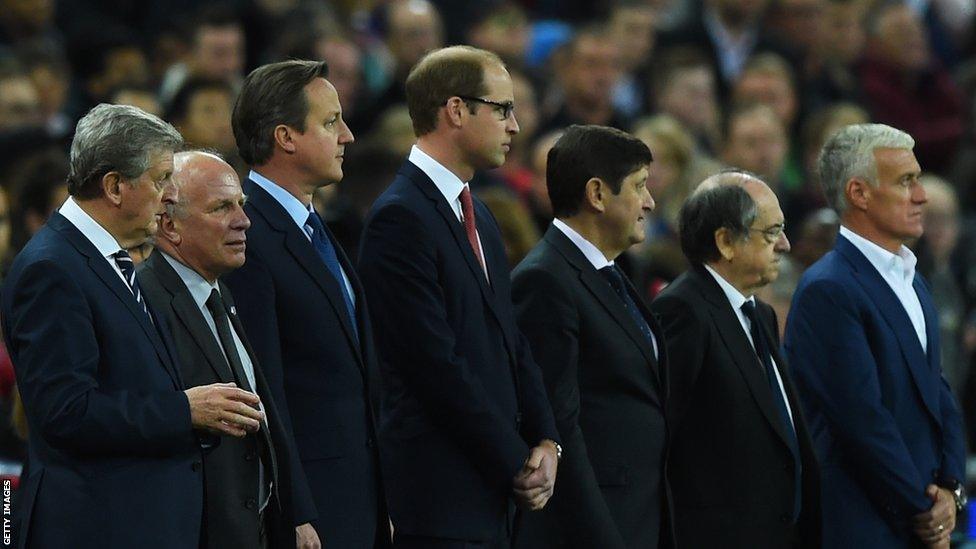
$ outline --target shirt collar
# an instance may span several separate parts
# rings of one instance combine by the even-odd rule
[[[452,172],[436,160],[420,149],[417,145],[413,145],[407,160],[415,165],[429,177],[447,201],[450,206],[458,212],[455,204],[466,183],[462,181]]]
[[[727,281],[716,271],[708,265],[704,265],[705,269],[709,272],[716,281],[720,287],[735,311],[739,311],[744,303],[748,301],[754,301],[754,296],[746,297]]]
[[[891,252],[842,225],[839,232],[857,248],[880,273],[890,273],[908,282],[913,281],[917,259],[913,252],[906,245],[901,245],[897,255]]]
[[[59,209],[59,213],[75,226],[96,248],[103,257],[109,257],[122,249],[117,240],[112,235],[77,204],[73,197],[69,196]]]
[[[312,209],[310,204],[304,204],[290,193],[272,181],[253,170],[251,170],[248,177],[260,187],[266,191],[282,206],[297,225],[303,232]]]
[[[165,253],[161,252],[163,256],[166,260],[174,269],[188,289],[194,301],[200,308],[204,308],[213,290],[218,288],[216,283],[212,284],[195,271],[169,255]]]
[[[595,269],[599,270],[604,267],[614,265],[614,262],[607,259],[603,253],[594,245],[563,221],[557,218],[552,221],[553,225],[567,236],[567,237],[582,253]]]

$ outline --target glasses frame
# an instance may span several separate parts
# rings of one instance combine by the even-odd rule
[[[778,224],[765,228],[749,228],[749,232],[758,232],[762,234],[765,241],[769,244],[775,244],[785,235],[786,223]]]
[[[515,108],[515,104],[512,102],[498,102],[478,97],[458,95],[457,97],[465,101],[472,101],[491,106],[495,111],[497,113],[502,115],[501,120],[507,120],[514,114]]]

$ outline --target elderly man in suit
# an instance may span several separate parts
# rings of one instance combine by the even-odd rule
[[[927,283],[915,271],[916,257],[905,245],[923,234],[922,209],[927,197],[919,178],[921,169],[912,151],[914,140],[906,133],[884,125],[866,124],[844,127],[824,145],[819,162],[820,176],[828,200],[841,217],[841,227],[834,249],[807,270],[797,288],[787,322],[785,348],[794,371],[823,468],[824,525],[825,547],[883,548],[925,546],[948,547],[957,512],[964,505],[965,455],[961,415],[948,385],[941,374],[938,317]]]
[[[295,509],[301,547],[325,546],[360,549],[389,546],[390,533],[381,478],[370,392],[377,383],[376,360],[366,299],[354,269],[312,205],[312,195],[318,188],[341,181],[343,152],[354,137],[342,117],[342,109],[336,90],[328,80],[326,63],[294,60],[261,66],[248,76],[236,103],[232,121],[239,152],[252,169],[242,187],[249,200],[244,209],[250,219],[245,265],[224,278],[236,297],[237,310],[288,430],[293,434],[300,459],[292,462]]]
[[[764,549],[820,546],[821,524],[818,468],[800,405],[785,360],[780,353],[775,311],[752,294],[778,277],[780,256],[791,249],[784,233],[784,217],[774,192],[756,176],[732,169],[707,178],[683,206],[679,218],[681,248],[693,267],[669,285],[651,305],[664,328],[670,366],[669,424],[672,435],[668,474],[674,499],[675,536],[678,546]]]
[[[514,319],[506,257],[498,226],[485,205],[472,197],[467,183],[477,170],[501,166],[518,127],[514,114],[512,80],[498,57],[487,51],[461,46],[432,51],[413,68],[405,84],[408,106],[418,140],[388,190],[376,202],[367,219],[360,256],[360,271],[370,296],[383,372],[382,450],[397,548],[511,547],[515,499],[532,509],[544,506],[553,489],[560,448],[540,372]]]
[[[645,238],[645,227],[655,203],[646,188],[651,153],[643,142],[621,131],[603,126],[570,126],[548,153],[546,181],[555,217],[544,238],[513,272],[513,294],[518,322],[542,371],[566,455],[560,468],[559,487],[543,512],[525,517],[519,539],[519,547],[652,548],[669,546],[666,485],[664,478],[667,432],[665,413],[667,385],[663,333],[638,294],[613,262],[621,253]]]
[[[168,124],[136,108],[103,104],[94,108],[79,121],[71,147],[69,198],[16,257],[2,288],[3,332],[13,361],[30,429],[29,474],[23,485],[21,545],[26,547],[119,548],[195,548],[199,546],[202,511],[201,443],[194,429],[239,437],[257,429],[264,414],[253,408],[258,398],[238,388],[215,384],[185,389],[162,318],[146,305],[127,249],[143,244],[155,231],[164,200],[171,200],[169,180],[173,164],[173,151],[183,144],[180,135]]]
[[[246,244],[245,231],[251,224],[243,210],[245,198],[234,169],[214,154],[192,151],[175,154],[173,178],[177,197],[161,218],[154,251],[137,271],[148,304],[162,316],[175,341],[183,382],[188,386],[222,383],[241,388],[260,397],[259,409],[266,414],[259,431],[241,439],[225,440],[204,454],[205,501],[204,547],[215,549],[228,548],[295,547],[296,536],[290,503],[291,484],[287,470],[291,448],[264,377],[236,315],[232,295],[219,278],[244,264]]]

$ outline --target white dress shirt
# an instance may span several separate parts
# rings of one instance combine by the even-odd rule
[[[607,259],[603,253],[593,244],[564,222],[558,218],[553,220],[553,226],[562,232],[581,252],[597,271],[608,266],[612,267],[615,265],[613,261]],[[655,336],[652,331],[651,336],[652,345],[655,358],[658,359],[658,344]]]
[[[755,27],[751,27],[737,36],[730,33],[713,10],[705,7],[703,18],[703,23],[707,32],[714,43],[718,58],[720,71],[725,81],[731,82],[739,77],[755,47],[758,40],[758,34]]]
[[[705,268],[716,281],[722,290],[730,304],[747,338],[755,350],[755,343],[752,338],[751,331],[751,322],[742,310],[742,306],[748,301],[755,303],[755,297],[751,296],[747,298],[713,269],[709,265],[704,265]],[[773,370],[792,425],[793,423],[793,414],[785,390],[779,368],[771,354],[770,359],[774,367]],[[759,368],[764,368],[757,355],[757,364]]]
[[[463,215],[460,197],[461,191],[469,185],[461,181],[456,175],[414,144],[407,159],[416,166],[428,176],[443,196],[459,221],[463,224]],[[486,275],[488,277],[487,261],[480,238],[480,235],[476,228],[476,236],[481,255],[485,259],[483,267]]]
[[[848,240],[863,254],[879,273],[899,300],[910,320],[915,330],[923,351],[927,351],[927,340],[925,318],[919,299],[912,284],[914,279],[917,259],[913,252],[904,245],[900,247],[898,254],[894,254],[841,225],[840,230],[840,235]]]
[[[112,255],[123,249],[112,235],[77,204],[73,197],[69,196],[58,211],[63,216],[83,234],[96,248],[123,282],[126,288],[132,289]]]
[[[293,195],[272,181],[251,169],[248,177],[260,187],[269,193],[286,211],[309,241],[311,242],[311,227],[307,224],[308,216],[314,212],[311,204],[303,204]],[[348,276],[340,263],[339,267],[343,278],[343,283],[355,309],[356,303],[356,296]]]

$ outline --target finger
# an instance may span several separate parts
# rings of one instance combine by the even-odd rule
[[[260,398],[254,393],[246,391],[235,386],[231,386],[223,390],[224,396],[229,399],[232,400],[245,403],[252,406],[256,406],[260,402]]]
[[[229,411],[225,411],[220,416],[222,421],[236,426],[237,427],[251,431],[256,431],[259,429],[260,425],[259,421],[252,418]]]
[[[235,425],[221,421],[211,425],[210,428],[214,433],[219,435],[223,434],[239,438],[246,436],[247,432],[243,429]]]
[[[539,447],[537,447],[532,449],[529,457],[526,462],[525,466],[530,469],[538,469],[541,464],[544,454]]]
[[[938,489],[939,487],[934,484],[930,484],[926,486],[925,493],[931,499],[935,500],[938,494]]]

